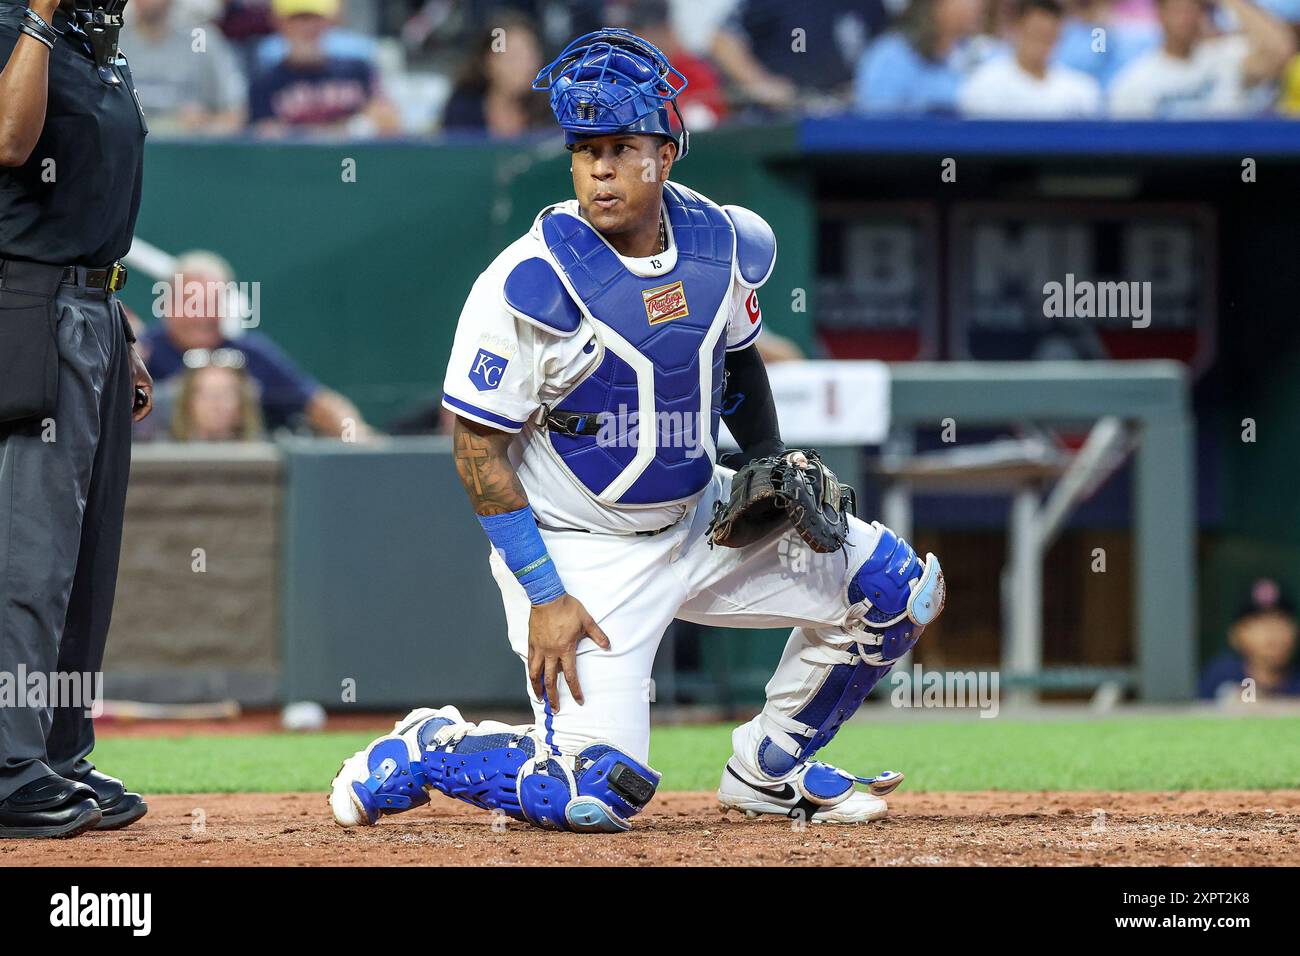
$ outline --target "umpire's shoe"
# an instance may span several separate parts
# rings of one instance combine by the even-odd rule
[[[95,825],[93,829],[104,831],[121,829],[131,825],[146,815],[149,807],[140,794],[127,791],[122,782],[97,770],[92,770],[80,781],[92,789],[102,814],[101,820]]]
[[[94,792],[89,786],[57,775],[49,775],[25,785],[0,803],[0,838],[50,838],[75,836],[97,825],[103,817]]]

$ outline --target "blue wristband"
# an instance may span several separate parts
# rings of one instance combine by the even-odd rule
[[[531,505],[503,515],[479,516],[479,520],[491,543],[501,555],[505,563],[524,587],[533,606],[548,603],[566,593],[555,567],[545,547]]]

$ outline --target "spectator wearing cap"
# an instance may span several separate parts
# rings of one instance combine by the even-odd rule
[[[125,20],[119,43],[130,61],[138,98],[153,131],[193,134],[229,134],[240,130],[245,123],[247,88],[235,55],[216,26],[206,22],[185,22],[179,17],[173,0],[132,0],[131,16]]]
[[[210,252],[194,251],[179,257],[176,267],[182,294],[163,297],[161,323],[152,326],[140,340],[142,354],[155,381],[165,383],[163,403],[173,399],[185,369],[238,362],[214,362],[212,356],[227,349],[239,353],[249,376],[258,384],[264,421],[269,429],[293,428],[301,422],[318,435],[337,437],[353,434],[358,439],[369,437],[371,430],[350,400],[314,380],[267,337],[252,329],[235,340],[228,339],[221,330],[221,309],[207,307],[220,300],[206,290],[230,288],[234,278],[232,269],[222,258]],[[204,308],[188,308],[189,302],[202,303]],[[177,299],[188,307],[177,310]]]
[[[331,55],[324,45],[324,36],[340,14],[340,0],[273,0],[272,6],[277,32],[284,38],[287,52],[282,60],[257,72],[250,89],[250,121],[255,132],[265,136],[282,136],[293,132],[357,136],[392,135],[401,131],[400,113],[383,94],[374,67],[365,59]]]
[[[1229,648],[1210,662],[1203,671],[1200,683],[1200,696],[1207,699],[1241,694],[1246,679],[1252,680],[1258,697],[1280,696],[1293,697],[1300,696],[1300,674],[1292,664],[1297,641],[1297,622],[1293,605],[1283,594],[1276,581],[1266,578],[1254,582],[1229,631]]]
[[[1158,0],[1158,14],[1163,33],[1161,45],[1130,64],[1116,76],[1110,90],[1110,113],[1122,118],[1179,118],[1203,116],[1244,116],[1268,111],[1276,97],[1276,84],[1296,50],[1296,38],[1283,22],[1248,0],[1222,0],[1222,5],[1240,26],[1240,33],[1217,34],[1213,26],[1210,6],[1198,0]]]
[[[964,77],[974,65],[971,40],[976,36],[985,10],[984,0],[912,0],[896,29],[879,37],[865,52],[859,64],[855,85],[855,102],[860,110],[875,112],[951,113],[956,111],[959,93]]]
[[[1095,115],[1101,108],[1101,90],[1095,79],[1085,74],[1050,61],[1060,34],[1064,12],[1059,0],[1016,0],[1011,28],[1012,50],[1008,55],[997,57],[977,68],[965,82],[959,95],[961,111],[969,116],[1015,118],[1075,118]]]

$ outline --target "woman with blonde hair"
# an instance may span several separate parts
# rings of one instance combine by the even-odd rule
[[[256,385],[240,361],[213,362],[186,370],[182,379],[170,425],[170,437],[176,441],[258,441],[266,437]]]

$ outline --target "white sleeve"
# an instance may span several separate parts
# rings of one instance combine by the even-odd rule
[[[1099,83],[1090,76],[1080,77],[1081,83],[1080,101],[1078,115],[1091,117],[1098,115],[1102,112],[1103,102],[1103,94]]]
[[[755,342],[762,329],[762,317],[756,290],[747,289],[738,283],[733,283],[730,306],[731,312],[726,331],[726,351],[737,351],[747,347]]]
[[[540,404],[533,359],[535,343],[532,327],[518,321],[503,306],[501,299],[500,279],[496,270],[490,270],[479,277],[471,290],[459,319],[444,382],[443,406],[459,416],[511,433],[520,431]]]
[[[958,94],[958,104],[960,112],[967,115],[998,115],[1007,104],[1000,102],[996,90],[989,90],[990,81],[987,66],[976,69],[961,85]]]

